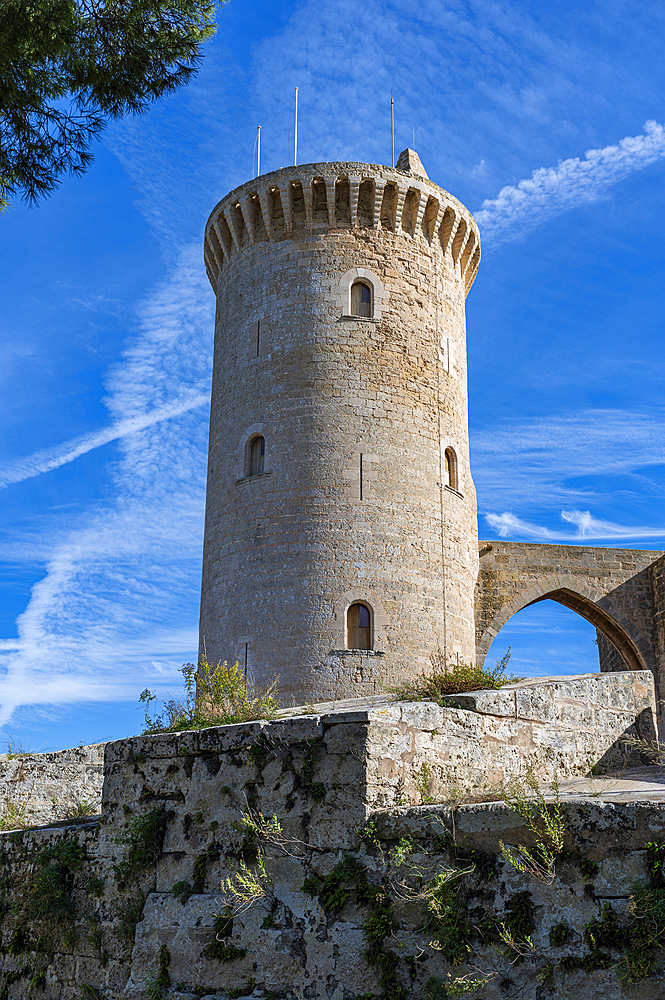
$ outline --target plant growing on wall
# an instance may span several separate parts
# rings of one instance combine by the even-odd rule
[[[498,689],[508,684],[524,680],[522,676],[506,675],[507,666],[510,659],[511,647],[492,670],[473,664],[458,663],[451,665],[446,663],[441,651],[431,657],[432,673],[422,673],[418,678],[391,689],[394,696],[399,700],[415,701],[420,700],[429,700],[439,702],[446,696],[472,691],[488,689]]]
[[[523,783],[518,780],[514,780],[505,785],[504,798],[507,804],[524,819],[535,845],[532,849],[522,845],[512,848],[500,841],[501,856],[520,872],[531,875],[550,886],[556,876],[555,866],[557,856],[563,851],[564,841],[564,823],[560,808],[558,782],[555,777],[552,787],[556,798],[552,804],[547,803],[532,771],[526,777]]]
[[[274,694],[277,680],[264,689],[249,687],[237,661],[232,667],[225,661],[212,667],[204,656],[197,667],[191,663],[185,664],[181,670],[184,680],[184,691],[180,698],[170,699],[164,703],[161,711],[154,715],[150,715],[150,705],[158,698],[147,688],[140,694],[140,700],[145,706],[145,728],[142,733],[149,735],[164,732],[174,732],[273,718],[280,705]]]

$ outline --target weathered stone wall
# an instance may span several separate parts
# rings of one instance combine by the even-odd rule
[[[500,979],[518,983],[529,1000],[537,996],[533,965],[517,969],[486,946],[496,939],[496,919],[509,919],[511,900],[531,892],[535,943],[540,957],[550,925],[564,917],[576,929],[568,948],[583,952],[582,927],[609,896],[620,913],[626,908],[628,880],[642,873],[645,842],[665,836],[665,817],[658,811],[592,805],[565,807],[569,846],[603,862],[593,891],[587,890],[578,861],[563,867],[552,890],[544,890],[495,859],[498,839],[517,844],[526,836],[515,816],[502,806],[408,806],[408,802],[456,796],[456,790],[422,782],[422,764],[453,766],[461,787],[476,780],[483,746],[489,768],[501,761],[505,774],[523,774],[532,763],[545,776],[552,762],[541,749],[553,750],[567,773],[584,773],[593,763],[614,761],[622,731],[653,732],[653,689],[647,672],[562,679],[460,697],[466,708],[409,703],[127,740],[106,745],[102,822],[0,835],[0,991],[7,1000],[18,1000],[40,987],[45,1000],[148,999],[166,995],[167,981],[173,997],[263,995],[304,1000],[354,1000],[364,994],[421,998],[426,981],[458,972],[431,946],[425,898],[415,891],[447,865],[479,866],[454,887],[470,912],[484,907],[485,938],[467,932],[475,966],[500,973],[483,995],[502,998]],[[222,886],[243,861],[255,872],[257,847],[266,854],[262,896],[226,915],[229,894]],[[283,832],[264,841],[240,821],[249,808],[253,815],[277,816]],[[421,877],[386,853],[404,836],[409,836]],[[610,999],[621,996],[613,972],[605,970],[593,979]],[[580,974],[555,970],[567,988],[580,988]],[[633,996],[655,996],[648,986]],[[494,856],[482,859],[474,847]]]
[[[656,737],[656,708],[650,671],[615,674],[593,674],[567,678],[548,678],[511,685],[495,691],[485,691],[447,697],[448,709],[430,702],[389,704],[372,710],[368,744],[368,780],[373,790],[371,805],[419,804],[425,798],[449,800],[471,794],[481,798],[511,777],[524,777],[531,768],[540,781],[586,774],[592,766],[608,771],[622,767],[628,753],[621,737],[633,734],[650,741]]]
[[[31,825],[43,825],[75,815],[94,815],[100,813],[103,778],[104,743],[90,746],[39,754],[14,753],[0,755],[0,822],[5,826],[13,820],[26,822]]]
[[[403,170],[358,163],[322,163],[282,169],[247,183],[221,200],[206,227],[207,262],[217,301],[201,615],[201,646],[212,660],[238,660],[256,680],[278,679],[282,695],[294,701],[371,694],[428,666],[440,648],[447,658],[473,659],[473,593],[477,572],[475,491],[469,464],[464,300],[479,261],[478,233],[471,215],[456,199],[423,176]],[[347,648],[346,611],[353,601],[364,601],[372,610],[373,650],[366,655]],[[361,278],[373,288],[373,317],[350,316],[349,291],[353,278]],[[257,433],[265,438],[265,472],[248,476],[248,447]],[[445,448],[455,449],[457,489],[449,488],[442,479]]]

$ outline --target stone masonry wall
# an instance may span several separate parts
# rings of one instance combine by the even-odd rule
[[[541,748],[585,756],[568,760],[568,773],[583,773],[593,763],[618,761],[616,742],[624,731],[653,732],[653,693],[649,675],[619,674],[566,679],[464,696],[466,708],[409,703],[127,740],[106,744],[102,822],[0,834],[0,996],[15,1000],[38,990],[45,1000],[62,1000],[213,996],[227,998],[250,995],[297,1000],[356,1000],[362,995],[420,998],[427,982],[459,973],[444,953],[431,948],[424,891],[431,878],[452,864],[467,870],[454,893],[472,908],[485,907],[480,941],[469,928],[467,959],[482,970],[491,965],[499,977],[485,988],[487,997],[505,996],[499,981],[519,982],[527,999],[540,997],[531,959],[531,977],[492,951],[497,919],[505,919],[529,897],[536,945],[541,951],[550,925],[564,916],[576,930],[570,944],[582,951],[582,924],[599,911],[597,902],[613,896],[620,915],[627,909],[627,881],[643,872],[646,841],[665,836],[665,819],[660,811],[565,806],[569,846],[602,861],[595,891],[587,891],[579,861],[571,860],[550,895],[496,859],[497,839],[519,844],[526,835],[515,815],[500,806],[408,806],[408,801],[454,798],[449,789],[422,784],[420,762],[442,763],[447,742],[461,781],[477,772],[476,753],[482,742],[490,759],[513,775],[538,762]],[[222,885],[244,864],[258,876],[258,891],[241,906]],[[620,995],[612,969],[593,979],[610,1000]],[[274,817],[266,837],[241,821],[250,810],[253,817]],[[401,837],[411,838],[400,849],[420,861],[414,870],[389,853]],[[556,970],[568,986],[579,988],[580,974]],[[580,698],[589,700],[588,713],[578,719]],[[257,866],[257,849],[264,855],[265,878]],[[635,997],[656,996],[641,986]],[[543,757],[543,774],[552,765]]]
[[[425,797],[439,802],[471,794],[479,797],[495,791],[509,777],[524,777],[530,768],[543,781],[586,774],[593,765],[597,771],[620,769],[628,753],[621,739],[624,735],[637,735],[651,742],[656,736],[656,706],[651,672],[627,672],[616,674],[592,674],[566,678],[547,678],[510,685],[496,691],[485,691],[447,697],[446,709],[432,702],[392,703],[372,709],[368,743],[368,776],[374,789],[372,805],[419,804]]]
[[[22,821],[32,825],[44,825],[76,815],[95,815],[100,813],[103,778],[104,743],[90,746],[38,754],[14,753],[0,755],[0,822],[5,827],[12,821]]]

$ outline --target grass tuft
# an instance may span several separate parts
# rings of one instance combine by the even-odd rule
[[[492,671],[477,665],[460,663],[446,666],[441,650],[431,658],[433,669],[431,673],[424,673],[416,678],[390,690],[397,700],[412,701],[427,700],[439,702],[446,696],[472,691],[488,689],[498,689],[507,684],[515,683],[525,678],[506,674],[506,670],[511,654],[510,648]]]

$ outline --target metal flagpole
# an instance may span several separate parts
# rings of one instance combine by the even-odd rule
[[[298,129],[298,86],[295,89],[295,118],[294,141],[294,154],[293,165],[296,166],[297,164],[297,151]]]
[[[261,126],[257,126],[257,176],[259,176],[261,171],[260,170],[261,142],[260,132],[261,130]]]
[[[392,166],[394,169],[395,163],[395,155],[394,132],[394,107],[393,92],[391,88],[391,125],[392,147]]]

